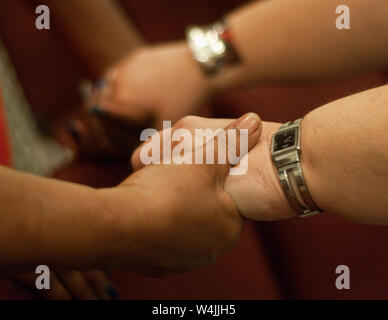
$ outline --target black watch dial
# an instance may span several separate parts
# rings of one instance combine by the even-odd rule
[[[281,133],[275,134],[274,143],[274,147],[273,151],[275,152],[281,150],[283,150],[290,147],[296,146],[297,128],[292,128],[292,129],[285,131]]]

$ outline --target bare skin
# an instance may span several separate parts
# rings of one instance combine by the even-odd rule
[[[145,123],[151,114],[154,119],[154,127],[160,127],[162,119],[175,121],[186,114],[195,113],[211,96],[231,88],[258,82],[315,81],[350,75],[387,66],[387,24],[388,6],[382,1],[345,0],[340,2],[351,7],[352,30],[340,32],[334,28],[336,1],[318,0],[313,4],[306,0],[283,0],[252,3],[231,13],[227,19],[234,37],[234,45],[242,58],[242,64],[227,69],[219,75],[210,79],[205,77],[194,60],[185,42],[136,49],[145,43],[142,38],[116,5],[109,1],[71,0],[66,2],[48,0],[44,2],[54,9],[59,26],[68,40],[88,67],[91,75],[98,76],[109,66],[106,76],[112,80],[114,90],[106,90],[99,103],[101,108],[116,117],[125,118],[132,123]],[[110,134],[101,129],[100,120],[92,119],[91,129],[78,125],[84,147],[91,146],[93,141],[103,141],[94,147],[106,153],[118,154],[114,143],[107,143]],[[278,124],[264,124],[264,133],[272,126],[274,131]],[[240,205],[247,208],[250,202],[248,196]],[[73,11],[81,12],[84,19],[79,19]],[[170,70],[180,70],[174,73]]]
[[[185,114],[195,114],[201,106],[215,94],[223,92],[228,89],[258,83],[301,81],[317,81],[353,75],[366,71],[381,69],[388,66],[388,19],[388,4],[384,1],[345,0],[340,3],[335,0],[279,0],[253,2],[230,13],[226,18],[233,37],[233,43],[242,60],[240,64],[228,67],[214,77],[206,77],[192,56],[185,40],[169,44],[142,47],[129,55],[120,63],[111,67],[107,74],[113,84],[104,92],[100,107],[107,112],[132,119],[141,119],[152,113],[155,117],[154,128],[161,128],[161,120],[176,121]],[[351,11],[351,30],[340,31],[335,28],[336,15],[335,10],[339,4],[348,5]]]
[[[193,58],[185,40],[173,43],[149,46],[142,46],[126,55],[120,62],[110,65],[104,75],[110,82],[102,92],[93,96],[86,108],[98,108],[103,116],[99,117],[98,121],[107,121],[105,118],[124,119],[130,123],[144,124],[148,127],[161,128],[163,119],[175,122],[183,116],[189,114],[197,114],[200,110],[213,96],[224,92],[228,89],[255,84],[313,81],[319,81],[358,74],[367,71],[385,68],[388,64],[388,50],[386,44],[388,40],[388,19],[388,6],[386,2],[378,0],[366,2],[362,0],[347,0],[340,3],[335,0],[278,0],[252,2],[230,13],[226,18],[233,38],[233,43],[241,59],[240,64],[227,67],[215,76],[206,77],[197,63]],[[86,125],[79,122],[74,125],[81,138],[76,141],[85,152],[92,147],[106,154],[112,154],[111,149],[117,148],[118,143],[109,130],[101,129],[102,126]],[[340,31],[335,28],[336,15],[335,10],[339,4],[349,6],[351,11],[351,30]],[[121,153],[128,156],[125,150]]]
[[[386,126],[388,119],[388,85],[337,100],[316,109],[305,116],[302,122],[301,142],[302,148],[302,167],[307,184],[314,200],[319,207],[346,219],[369,224],[388,225],[388,140]],[[230,194],[239,210],[244,216],[251,219],[271,221],[293,217],[295,214],[289,205],[280,186],[270,155],[270,144],[272,135],[279,129],[280,123],[263,122],[263,130],[259,143],[249,152],[249,165],[248,174],[244,176],[229,176],[226,182],[226,189]],[[200,128],[216,129],[227,125],[231,120],[209,119],[194,117],[189,117],[178,124],[177,128],[184,127],[192,130]],[[132,161],[135,168],[139,169],[144,166],[139,157],[140,147],[133,155]]]
[[[93,1],[89,0],[75,0],[61,1],[53,0],[35,1],[30,5],[34,7],[44,4],[48,5],[51,11],[53,25],[59,28],[64,37],[83,63],[91,77],[96,78],[100,76],[108,66],[118,62],[130,52],[144,43],[144,39],[125,15],[121,8],[114,1],[106,0]],[[104,271],[81,272],[77,271],[58,271],[52,274],[52,289],[40,291],[44,298],[51,299],[66,299],[70,298],[81,299],[105,299],[117,297],[115,290]],[[34,289],[36,274],[13,274],[7,275],[20,283]]]
[[[224,189],[224,182],[231,166],[227,163],[215,165],[169,165],[151,166],[137,172],[115,188],[98,190],[80,185],[33,176],[2,167],[0,167],[0,203],[2,203],[0,231],[0,269],[4,272],[10,272],[34,270],[37,265],[44,264],[59,270],[67,269],[86,270],[98,268],[122,268],[152,275],[163,275],[187,270],[201,266],[211,262],[220,254],[234,245],[239,238],[243,224],[243,220],[229,195]],[[227,128],[249,129],[249,145],[251,149],[257,142],[261,131],[261,121],[257,115],[250,114],[227,126]]]
[[[64,1],[50,0],[40,1],[34,0],[35,5],[48,5],[51,10],[55,24],[59,29],[65,38],[75,51],[93,77],[99,77],[109,65],[116,63],[135,49],[144,43],[144,39],[127,17],[120,6],[113,1],[109,0],[101,0],[97,1],[89,0],[70,0]]]

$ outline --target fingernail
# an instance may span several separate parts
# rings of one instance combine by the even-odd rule
[[[114,300],[119,298],[118,292],[117,291],[113,284],[109,284],[106,288],[106,292],[111,299],[115,299]]]
[[[99,105],[94,105],[89,109],[89,113],[96,116],[104,116],[106,115],[106,111],[102,109],[101,109]]]
[[[67,126],[67,129],[68,131],[72,136],[74,140],[79,141],[79,132],[74,122],[69,122]]]
[[[234,126],[237,129],[247,129],[249,135],[253,134],[259,127],[260,123],[260,119],[257,114],[253,113],[248,113],[243,116],[237,120]]]

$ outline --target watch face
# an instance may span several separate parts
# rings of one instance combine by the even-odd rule
[[[276,134],[274,138],[274,146],[273,151],[275,152],[281,150],[283,150],[290,147],[296,146],[296,132],[297,128],[292,128],[292,129]]]

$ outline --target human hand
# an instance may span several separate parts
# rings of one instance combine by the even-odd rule
[[[38,275],[35,273],[25,273],[7,276],[12,280],[34,291],[36,290],[40,297],[47,300],[68,300],[72,299],[79,300],[106,300],[117,299],[118,295],[114,285],[110,281],[106,273],[102,271],[88,271],[84,272],[74,271],[59,271],[55,272],[50,272],[50,289],[37,290],[36,287],[35,282]]]
[[[129,119],[142,122],[150,117],[154,120],[153,127],[161,128],[163,120],[176,121],[187,114],[194,114],[207,99],[211,92],[210,83],[193,57],[185,41],[175,43],[143,47],[132,53],[125,59],[108,70],[104,78],[105,80],[100,91],[99,106],[103,111]]]
[[[128,156],[135,148],[141,130],[148,127],[161,128],[163,119],[174,122],[187,114],[192,114],[199,110],[200,106],[205,103],[212,91],[210,83],[192,56],[190,51],[186,44],[183,42],[163,45],[143,47],[132,53],[120,63],[111,67],[95,87],[86,89],[88,98],[83,108],[85,112],[82,117],[75,118],[68,124],[68,129],[83,154],[92,155]]]
[[[120,245],[115,255],[115,260],[128,261],[130,268],[142,273],[154,275],[162,275],[189,270],[209,263],[222,253],[230,248],[238,241],[243,225],[243,220],[229,195],[225,190],[225,181],[230,169],[229,157],[226,164],[171,164],[151,165],[136,172],[118,187],[113,189],[103,190],[106,205],[109,209],[109,214],[116,222],[116,230],[114,234]],[[259,138],[261,127],[260,119],[255,115],[250,114],[228,125],[226,129],[249,129],[248,149],[252,148]],[[217,159],[218,145],[228,145],[222,138],[215,138],[200,147],[206,150],[206,146],[214,141],[215,158]],[[190,158],[195,154],[194,149],[184,156]],[[182,121],[176,126],[185,126],[185,120]],[[237,153],[240,145],[237,141]]]
[[[263,128],[259,143],[250,151],[248,169],[246,176],[228,176],[226,183],[226,189],[231,196],[242,215],[250,219],[262,221],[271,221],[285,219],[295,216],[295,213],[289,204],[280,185],[276,171],[273,165],[270,152],[272,135],[279,129],[281,123],[267,122],[263,121]]]
[[[139,137],[144,128],[151,126],[151,123],[137,123],[121,117],[93,109],[89,109],[90,100],[87,106],[75,115],[71,117],[71,119],[67,124],[67,130],[70,135],[70,141],[67,136],[63,143],[73,149],[76,153],[87,157],[98,158],[110,158],[128,160],[131,154],[139,146]]]
[[[280,123],[266,122],[262,122],[262,132],[259,141],[248,154],[248,172],[244,175],[229,175],[226,180],[225,189],[230,195],[242,215],[250,219],[267,221],[283,219],[294,216],[295,214],[284,195],[271,160],[270,151],[271,140],[272,134],[276,132],[280,126]],[[172,132],[182,127],[192,130],[209,128],[213,130],[224,127],[234,120],[228,119],[210,119],[198,117],[188,117],[180,124],[173,127]],[[145,166],[139,158],[139,150],[138,148],[132,158],[133,168],[137,170]]]

